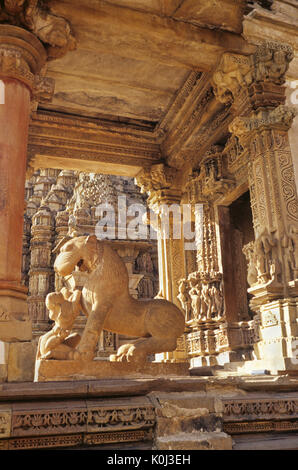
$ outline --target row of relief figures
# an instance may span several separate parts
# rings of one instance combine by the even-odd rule
[[[186,324],[191,326],[197,322],[212,321],[217,321],[223,318],[224,314],[224,307],[222,283],[222,274],[219,272],[212,272],[210,273],[197,271],[190,274],[187,279],[181,279],[179,282],[179,291],[178,298],[185,314],[185,318]]]
[[[251,241],[242,248],[247,260],[247,282],[249,287],[263,285],[267,286],[272,285],[283,287],[283,283],[289,283],[296,287],[295,279],[298,283],[298,235],[294,227],[290,227],[288,233],[278,238],[274,232],[269,232],[266,228],[255,241]],[[185,315],[186,324],[190,326],[194,326],[201,322],[218,321],[224,320],[225,315],[224,308],[224,298],[222,273],[217,271],[197,271],[189,274],[188,278],[179,280],[179,291],[178,298]]]
[[[294,226],[290,226],[288,232],[281,235],[283,236],[277,236],[276,231],[271,231],[264,229],[254,242],[253,240],[243,247],[243,251],[246,257],[248,264],[248,274],[247,279],[249,286],[253,287],[258,284],[277,284],[288,283],[292,281],[298,280],[298,230]]]

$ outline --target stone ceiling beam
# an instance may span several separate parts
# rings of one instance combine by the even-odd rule
[[[59,116],[50,112],[44,113],[40,111],[33,115],[29,128],[28,161],[29,170],[41,168],[62,168],[89,172],[111,174],[134,177],[144,168],[160,162],[161,158],[159,146],[154,141],[152,132],[111,123],[100,123],[79,117]]]
[[[76,0],[63,2],[51,1],[51,7],[55,12],[68,18],[73,27],[74,33],[77,39],[79,48],[85,50],[92,50],[96,49],[98,53],[109,53],[119,56],[132,58],[144,61],[155,61],[161,64],[186,68],[196,70],[211,70],[217,63],[222,53],[226,51],[244,54],[251,54],[255,48],[249,45],[240,35],[228,32],[199,27],[186,22],[168,17],[163,17],[101,2],[90,8]]]

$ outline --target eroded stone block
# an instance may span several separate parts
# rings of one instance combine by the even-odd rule
[[[201,432],[196,432],[192,433],[182,433],[172,436],[168,436],[156,439],[156,446],[158,450],[232,450],[232,438],[225,433],[221,432]]]
[[[22,321],[18,320],[10,320],[6,321],[0,321],[0,339],[5,342],[24,341],[30,341],[32,338],[32,324],[31,320],[26,320]]]
[[[11,409],[9,405],[0,405],[0,439],[6,438],[10,437],[11,431]]]
[[[108,378],[141,377],[183,376],[189,376],[189,367],[188,363],[153,363],[139,364],[120,362],[99,361],[93,360],[89,361],[73,360],[37,360],[35,366],[35,374],[34,381],[38,382],[72,380],[82,380]]]
[[[20,382],[33,381],[34,376],[34,372],[35,352],[34,347],[32,343],[28,341],[29,342],[19,342],[9,343],[8,365],[7,363],[8,372],[7,381],[10,382]]]

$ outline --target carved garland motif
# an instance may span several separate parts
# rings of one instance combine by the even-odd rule
[[[223,417],[224,419],[223,428],[224,432],[232,434],[263,432],[277,432],[294,431],[298,429],[298,399],[294,398],[275,399],[267,398],[258,398],[256,399],[236,399],[223,401],[224,407]]]
[[[73,433],[85,430],[87,426],[94,429],[112,430],[115,429],[133,429],[153,426],[155,422],[155,416],[153,406],[129,407],[120,407],[93,409],[88,410],[84,409],[65,411],[56,410],[24,412],[15,413],[12,418],[12,436],[32,436],[40,434]]]
[[[293,418],[298,416],[298,399],[293,398],[293,399],[284,400],[278,399],[268,399],[246,400],[234,400],[224,401],[224,420],[227,421],[232,419],[242,420],[249,416],[255,418],[263,418],[266,416],[268,419],[273,417]]]
[[[230,423],[223,423],[223,431],[229,434],[251,433],[262,432],[260,433],[275,432],[289,432],[298,430],[298,420],[293,420],[289,421],[262,421],[252,422]]]

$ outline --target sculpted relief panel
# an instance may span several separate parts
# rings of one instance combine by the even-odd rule
[[[222,277],[221,273],[194,272],[189,275],[188,279],[182,279],[179,284],[179,293],[178,297],[185,312],[187,324],[192,325],[199,322],[222,319],[224,314],[224,309],[222,287],[221,283]]]

